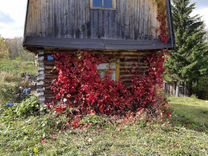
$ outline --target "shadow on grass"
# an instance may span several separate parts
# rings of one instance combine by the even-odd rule
[[[200,132],[204,132],[208,133],[208,109],[205,107],[192,106],[186,105],[173,104],[174,109],[173,114],[173,124],[176,126],[183,126],[189,129],[195,130]]]

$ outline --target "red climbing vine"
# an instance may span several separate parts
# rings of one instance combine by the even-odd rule
[[[166,5],[167,5],[165,0],[156,0],[157,5],[158,7],[157,20],[158,20],[160,25],[159,26],[159,37],[162,42],[166,44],[168,43],[170,39],[169,36],[168,28],[167,15],[167,11],[166,7],[167,9]]]
[[[59,53],[55,55],[56,61],[56,65],[58,72],[58,78],[53,83],[51,87],[56,96],[55,100],[49,104],[52,109],[58,114],[65,114],[71,118],[75,118],[77,116],[83,116],[89,114],[94,114],[117,115],[124,116],[130,112],[135,113],[139,111],[144,109],[152,113],[157,114],[162,111],[164,114],[164,110],[160,109],[167,103],[161,97],[158,93],[157,90],[162,87],[163,82],[164,62],[164,57],[162,53],[158,54],[153,54],[148,57],[146,61],[149,67],[145,75],[135,74],[135,77],[132,81],[133,86],[129,87],[125,86],[122,82],[117,82],[110,79],[111,75],[109,74],[102,80],[96,66],[106,61],[106,58],[102,58],[95,55],[91,53],[86,52],[82,52],[77,54],[65,53]],[[75,121],[75,125],[77,124]]]

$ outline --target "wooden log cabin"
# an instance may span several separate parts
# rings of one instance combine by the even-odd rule
[[[90,52],[105,55],[110,55],[114,60],[113,69],[115,69],[112,79],[119,80],[127,84],[131,82],[132,75],[125,70],[127,68],[133,68],[133,67],[142,72],[147,68],[143,59],[150,53],[155,53],[163,49],[172,49],[174,46],[174,39],[171,14],[170,0],[28,0],[26,19],[25,26],[24,41],[23,45],[25,48],[38,55],[39,70],[37,90],[41,103],[49,102],[54,96],[50,89],[50,85],[53,79],[57,79],[57,73],[54,69],[55,63],[51,59],[52,54],[56,53],[65,52],[89,51]],[[167,43],[162,42],[160,33],[161,26],[167,27],[168,39]],[[108,65],[104,64],[97,68],[100,70],[105,70]],[[159,19],[161,13],[165,13],[163,17],[164,24]]]

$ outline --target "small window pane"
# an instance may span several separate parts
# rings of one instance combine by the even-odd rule
[[[102,8],[102,0],[93,0],[93,7],[98,8]]]
[[[102,79],[104,79],[107,75],[105,74],[107,74],[110,69],[111,71],[112,72],[110,76],[111,76],[111,80],[117,81],[116,80],[116,63],[109,63],[111,64],[107,63],[104,63],[99,65],[98,64],[97,68],[99,72],[101,80]]]
[[[104,0],[104,6],[102,7],[107,8],[113,8],[113,4],[112,0]]]

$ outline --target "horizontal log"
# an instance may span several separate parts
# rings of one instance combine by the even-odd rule
[[[47,82],[52,82],[54,80],[59,79],[56,77],[46,77],[44,81]]]
[[[112,51],[114,52],[110,51],[105,51],[101,53],[103,54],[101,55],[110,55],[123,56],[121,55],[129,56],[133,56],[131,55],[136,56],[145,56],[150,54],[153,52],[137,52],[139,51],[135,52],[130,52],[128,51],[124,52],[120,52]],[[100,55],[100,52],[94,52],[94,54],[96,54]]]
[[[37,86],[43,86],[44,85],[44,81],[39,81],[37,84]]]
[[[52,62],[44,61],[44,65],[47,66],[54,66],[55,64],[55,62]]]
[[[128,83],[128,84],[132,84],[132,81],[128,79],[125,80],[124,78],[123,80],[119,80],[125,84]]]
[[[44,80],[44,82],[49,83],[51,83],[55,80],[57,80],[57,78],[49,77],[48,78]]]
[[[38,71],[44,71],[46,69],[44,67],[40,67],[39,66]]]
[[[127,64],[131,65],[133,64],[142,65],[140,66],[144,65],[142,66],[148,66],[148,64],[144,62],[134,61],[122,61],[124,62],[120,61],[119,63],[120,65]]]
[[[123,72],[128,73],[134,73],[132,74],[139,73],[144,73],[148,70],[143,69],[139,69],[139,68],[134,69],[132,68],[133,69],[129,68],[122,68],[121,70],[120,68],[120,73],[125,73]]]
[[[38,76],[37,79],[37,81],[43,81],[45,78],[45,76]]]
[[[58,77],[58,72],[45,72],[45,74],[46,78],[53,77]]]
[[[44,55],[44,51],[38,51],[38,56]]]
[[[46,69],[45,72],[48,73],[57,73],[59,72],[55,69]]]
[[[46,92],[45,96],[47,99],[51,98],[55,98],[56,95],[52,94],[47,94]]]
[[[40,60],[40,62],[44,61],[44,56],[39,56],[38,59],[38,63]]]
[[[36,91],[39,92],[44,92],[45,91],[45,87],[40,87],[42,88],[37,88]]]
[[[56,69],[56,68],[55,64],[54,66],[45,66],[45,70],[51,70]]]
[[[37,96],[40,97],[44,96],[44,92],[39,92],[38,91]]]

